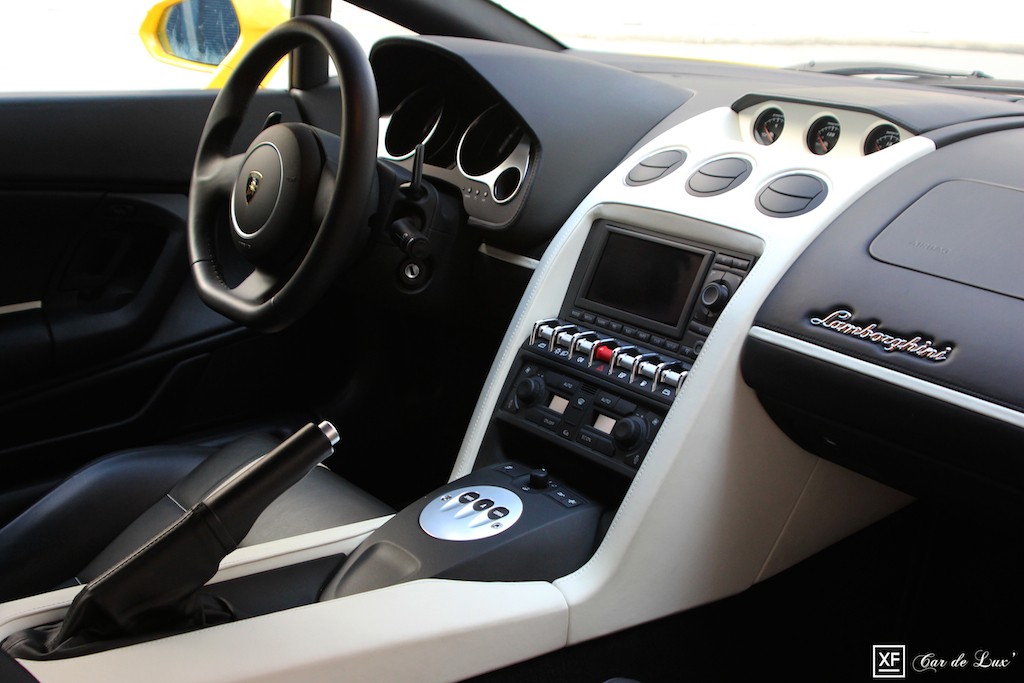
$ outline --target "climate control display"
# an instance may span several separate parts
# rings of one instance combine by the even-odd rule
[[[690,370],[689,362],[617,340],[556,319],[539,321],[521,350],[516,369],[510,377],[498,415],[502,419],[629,476],[639,467],[664,420],[667,410]]]

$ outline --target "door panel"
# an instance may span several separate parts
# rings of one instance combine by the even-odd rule
[[[251,335],[204,306],[191,286],[186,249],[187,192],[194,154],[214,93],[151,93],[124,95],[0,96],[0,142],[5,153],[0,175],[0,459],[9,475],[0,480],[0,524],[53,482],[93,458],[120,448],[153,443],[236,416],[239,408],[206,400],[201,416],[190,410],[198,395],[211,390],[204,377],[245,386],[246,354],[261,353],[250,344],[239,345],[239,358],[222,350]],[[242,152],[272,111],[282,111],[285,120],[300,120],[293,99],[285,92],[261,92],[254,100],[235,146]],[[212,370],[210,360],[230,354],[235,370]],[[262,399],[259,384],[247,389],[253,401]]]

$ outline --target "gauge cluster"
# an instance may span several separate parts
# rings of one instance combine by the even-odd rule
[[[387,85],[381,84],[381,117],[378,147],[379,156],[412,169],[417,149],[422,156],[424,175],[458,190],[469,218],[485,226],[502,227],[512,222],[525,198],[525,191],[538,147],[535,137],[517,113],[471,72],[443,59],[431,59],[429,53],[420,52],[414,65],[393,66],[389,62],[396,53],[392,50],[378,55],[377,72],[386,74],[397,68],[400,77],[388,79]]]
[[[796,148],[816,156],[867,156],[884,150],[912,136],[911,132],[868,112],[839,109],[827,109],[808,103],[784,101],[768,101],[739,112],[743,136],[762,146],[768,147],[777,146],[792,151]]]

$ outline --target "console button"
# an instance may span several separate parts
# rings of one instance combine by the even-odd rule
[[[582,423],[584,412],[582,409],[574,407],[569,407],[563,414],[564,421],[570,425],[577,426]]]
[[[598,405],[608,410],[614,411],[620,399],[614,395],[604,391],[598,391],[595,399]]]
[[[474,491],[465,493],[458,498],[459,502],[463,504],[468,504],[476,500],[480,497],[480,494]]]
[[[584,426],[577,438],[578,442],[606,456],[612,456],[614,452],[614,446],[610,438]]]
[[[637,405],[629,401],[620,398],[615,407],[611,409],[619,415],[629,415],[636,411]]]
[[[527,420],[545,428],[551,430],[555,430],[560,420],[560,416],[555,416],[545,409],[533,408],[527,414]]]
[[[515,478],[523,475],[527,473],[527,471],[524,467],[514,463],[506,463],[496,468],[500,472],[501,472],[512,478]]]
[[[654,384],[653,380],[644,377],[640,377],[633,385],[637,388],[644,391],[650,391]]]
[[[639,468],[644,458],[645,454],[641,452],[637,452],[626,457],[624,461],[626,464],[634,468]]]
[[[705,325],[700,324],[696,322],[692,322],[688,328],[698,334],[705,336],[709,336],[711,332],[711,328]]]
[[[481,511],[486,510],[494,506],[494,501],[490,499],[484,498],[473,503],[472,508],[476,511]]]
[[[662,361],[661,357],[655,357],[654,362],[645,360],[641,362],[638,369],[634,367],[635,374],[644,376],[652,379],[656,378],[657,369]]]
[[[611,360],[614,350],[609,344],[602,344],[597,347],[594,353],[594,358],[602,362],[608,362]]]
[[[575,393],[579,387],[579,382],[572,378],[548,371],[545,375],[547,381],[551,386],[557,390],[563,391],[571,393]]]
[[[628,384],[630,375],[629,371],[619,369],[619,370],[610,369],[610,373],[613,378],[622,382]]]
[[[572,508],[586,503],[586,501],[570,490],[563,488],[562,489],[548,493],[547,495],[560,503],[567,508]]]
[[[500,506],[492,508],[488,511],[487,516],[489,519],[494,520],[502,519],[508,515],[510,511],[507,508]]]

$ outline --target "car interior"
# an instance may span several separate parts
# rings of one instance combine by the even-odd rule
[[[295,0],[291,17],[252,47],[219,90],[1,95],[0,452],[6,465],[0,499],[0,679],[16,681],[498,681],[729,680],[776,671],[798,680],[866,680],[874,644],[903,643],[912,652],[966,656],[997,679],[1018,667],[1020,591],[1024,424],[1024,287],[1018,255],[1024,247],[1024,87],[909,73],[898,79],[572,49],[486,0],[358,1],[415,33],[378,40],[368,56],[322,0]],[[268,72],[289,54],[290,90],[260,88]]]

